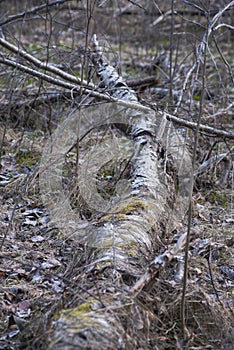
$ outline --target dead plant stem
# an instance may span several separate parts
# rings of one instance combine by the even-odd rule
[[[189,333],[186,324],[186,315],[185,317],[186,312],[185,308],[186,300],[186,295],[188,276],[188,272],[189,264],[188,260],[189,256],[189,249],[191,229],[192,219],[193,205],[192,200],[193,186],[194,178],[192,175],[191,180],[191,184],[189,196],[188,224],[187,225],[187,233],[185,249],[184,275],[183,282],[182,294],[181,303],[181,320],[183,340],[189,337]],[[197,148],[198,147],[199,131],[203,110],[204,97],[206,85],[206,57],[208,34],[208,30],[209,26],[207,26],[206,33],[203,38],[203,43],[202,41],[203,49],[203,63],[202,60],[202,55],[198,57],[197,66],[197,73],[198,73],[202,63],[202,86],[201,97],[199,107],[199,113],[198,117],[197,126],[194,135],[194,144],[192,158],[192,174],[194,173],[196,156]]]
[[[172,103],[173,99],[173,69],[172,65],[173,61],[173,44],[174,36],[173,38],[174,30],[174,0],[171,0],[171,20],[170,37],[170,73],[169,71],[170,81],[169,92],[170,104]]]

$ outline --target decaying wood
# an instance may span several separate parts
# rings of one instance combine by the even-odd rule
[[[83,231],[87,230],[86,235],[89,239],[85,244],[95,247],[87,262],[90,277],[94,272],[97,277],[94,283],[90,283],[90,279],[84,278],[82,285],[82,296],[77,306],[67,310],[63,310],[58,313],[51,329],[51,338],[50,349],[135,349],[139,347],[146,348],[146,335],[149,324],[148,312],[144,305],[136,302],[135,297],[144,287],[148,281],[154,281],[155,274],[153,266],[159,265],[163,268],[167,261],[171,261],[183,246],[184,236],[178,241],[177,245],[163,254],[147,268],[148,257],[158,246],[166,230],[173,230],[187,210],[187,190],[180,192],[179,200],[176,201],[176,191],[178,191],[178,177],[186,190],[185,181],[190,181],[191,173],[190,167],[184,172],[184,168],[189,162],[189,156],[173,126],[164,117],[158,122],[154,111],[149,109],[143,114],[141,110],[135,92],[129,88],[124,81],[104,57],[95,37],[94,39],[94,51],[91,57],[101,81],[114,98],[134,104],[135,108],[126,108],[123,113],[128,121],[129,127],[125,132],[134,141],[134,156],[131,161],[133,169],[131,179],[131,184],[126,194],[118,202],[116,207],[112,207],[110,212],[106,212],[99,224],[95,223],[92,227],[83,227]],[[132,323],[130,327],[126,326],[130,319]],[[67,226],[69,218],[64,218]],[[141,276],[140,281],[135,282]]]

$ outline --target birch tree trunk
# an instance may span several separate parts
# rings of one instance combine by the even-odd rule
[[[50,343],[49,348],[54,350],[65,349],[145,349],[150,348],[150,323],[153,317],[153,311],[149,310],[144,302],[144,291],[140,293],[142,289],[147,288],[150,281],[150,276],[137,285],[139,278],[145,274],[150,261],[153,260],[154,252],[158,252],[161,258],[156,261],[163,268],[183,246],[183,242],[169,254],[160,254],[160,249],[165,250],[162,243],[165,234],[173,231],[183,217],[187,210],[189,185],[191,177],[190,158],[180,138],[171,124],[166,119],[160,117],[151,109],[144,113],[138,108],[140,104],[134,91],[129,89],[123,80],[103,56],[100,48],[95,38],[92,60],[96,67],[97,73],[106,90],[115,98],[130,102],[136,107],[122,109],[124,124],[128,123],[129,127],[124,128],[125,134],[132,140],[134,147],[134,153],[131,162],[131,178],[130,185],[125,193],[92,227],[83,225],[77,226],[75,230],[79,236],[88,237],[87,245],[93,247],[85,263],[88,267],[85,273],[78,275],[77,279],[82,287],[82,294],[77,296],[77,301],[73,303],[71,308],[61,311],[55,316],[50,329]],[[56,197],[52,212],[59,216],[65,227],[69,225],[69,220],[74,222],[75,218],[63,218],[65,200],[60,208],[58,204],[61,198]],[[176,280],[181,280],[181,271],[175,271]],[[45,182],[49,181],[51,174],[51,167],[46,178]]]

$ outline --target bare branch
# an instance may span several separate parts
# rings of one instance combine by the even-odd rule
[[[226,11],[233,6],[234,6],[234,0],[229,3],[223,8],[215,15],[210,23],[208,30],[208,38],[210,34],[211,34],[215,24],[223,14]]]
[[[199,166],[199,167],[194,173],[195,176],[198,175],[204,171],[213,164],[218,161],[220,161],[227,157],[228,153],[224,153],[216,155],[215,155],[204,162]]]
[[[214,128],[203,124],[200,124],[199,127],[200,133],[201,131],[209,134],[212,136],[216,136],[225,138],[230,139],[234,139],[234,133],[219,129]],[[191,122],[178,117],[170,114],[166,112],[158,112],[161,114],[165,113],[167,119],[170,120],[176,124],[182,126],[184,126],[190,129],[195,130],[197,126],[197,123]]]
[[[176,108],[174,112],[176,114],[180,105],[182,101],[183,96],[186,89],[187,83],[195,69],[199,64],[200,66],[202,56],[204,52],[205,48],[208,43],[209,36],[211,35],[214,28],[214,26],[218,20],[226,10],[227,10],[234,5],[234,0],[233,0],[217,13],[212,19],[209,23],[208,29],[207,30],[203,36],[203,37],[200,43],[197,48],[198,53],[197,54],[197,59],[189,70],[184,81],[182,90],[177,103]],[[186,0],[182,1],[194,7],[198,6]],[[200,7],[199,9],[206,14]]]
[[[177,14],[177,13],[176,11],[172,12],[173,11],[169,10],[167,11],[157,18],[150,26],[154,26],[158,24],[162,21],[168,16],[172,15],[172,13]]]
[[[46,71],[48,71],[61,77],[65,79],[66,80],[79,85],[81,84],[81,79],[65,72],[62,70],[49,63],[45,63],[31,55],[24,50],[12,44],[6,40],[2,38],[0,38],[0,45],[1,45],[9,50],[23,58],[32,63],[37,67]],[[82,85],[86,86],[93,89],[94,85],[93,84],[89,84],[84,80],[82,80]]]
[[[224,27],[229,29],[234,30],[234,26],[232,26],[228,24],[223,23],[218,25],[213,29],[215,31],[219,29],[220,28]]]
[[[13,16],[11,16],[0,23],[0,26],[3,26],[12,22],[14,22],[19,19],[23,18],[27,15],[29,15],[34,14],[43,10],[49,7],[51,7],[55,5],[59,5],[72,0],[57,0],[49,3],[47,1],[46,3],[33,8],[29,10],[25,11]]]

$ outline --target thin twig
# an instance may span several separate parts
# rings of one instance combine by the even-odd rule
[[[194,171],[194,176],[198,175],[204,171],[209,167],[216,162],[219,162],[227,158],[232,152],[233,149],[234,151],[234,148],[231,149],[231,150],[225,153],[215,155],[204,162],[202,163],[196,171]]]
[[[207,260],[210,276],[211,283],[215,294],[218,301],[223,308],[223,305],[220,299],[217,289],[216,289],[214,281],[213,276],[211,265],[211,250],[209,246],[209,253],[208,253],[206,258]]]

